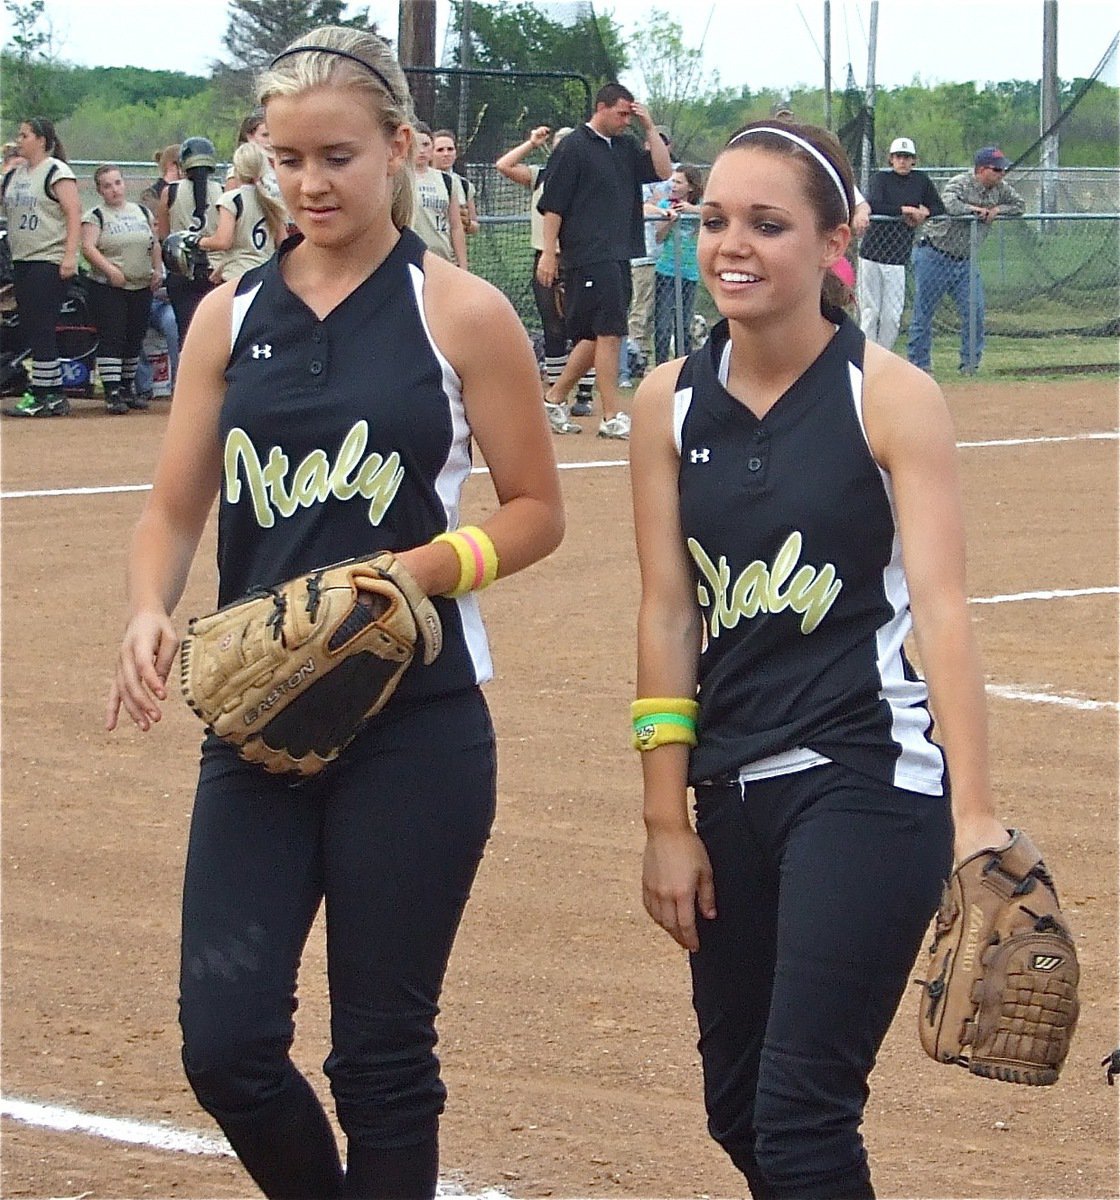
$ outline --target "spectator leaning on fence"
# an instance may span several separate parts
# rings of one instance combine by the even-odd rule
[[[970,270],[973,224],[977,218],[977,245],[986,237],[996,216],[1019,216],[1025,211],[1023,197],[1003,179],[1010,162],[997,146],[985,146],[975,154],[973,171],[956,175],[945,184],[941,194],[947,216],[928,222],[924,236],[919,236],[914,255],[915,297],[908,344],[908,361],[928,372],[931,368],[932,320],[939,302],[946,293],[951,294],[961,319],[960,371],[974,371],[979,367],[984,347],[984,292],[979,270]],[[977,341],[972,345],[969,306],[971,290],[975,300],[974,326]]]
[[[620,386],[632,386],[635,376],[639,378],[644,374],[652,356],[655,276],[654,265],[662,250],[656,232],[666,215],[659,203],[669,197],[672,183],[668,180],[659,180],[642,186],[645,251],[643,255],[631,259],[632,297],[628,315],[628,337],[624,340],[620,360]],[[671,164],[675,167],[671,129],[665,125],[655,125],[654,130],[669,151]]]
[[[914,143],[909,137],[898,137],[891,143],[889,154],[890,169],[877,172],[870,181],[868,199],[872,215],[893,219],[871,223],[859,247],[858,297],[862,330],[869,339],[890,350],[898,336],[905,295],[905,265],[911,254],[915,229],[930,217],[944,214],[944,206],[931,179],[914,166],[917,155]]]
[[[690,328],[699,276],[697,241],[703,180],[699,167],[684,164],[674,170],[670,180],[671,188],[669,197],[660,201],[659,207],[665,220],[655,233],[661,249],[655,267],[655,351],[658,365],[670,359],[670,345],[676,341],[677,279],[679,275],[683,344],[675,347],[677,356],[686,355],[691,349]]]

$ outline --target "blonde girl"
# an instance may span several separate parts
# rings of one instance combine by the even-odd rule
[[[256,142],[248,141],[238,146],[233,155],[233,170],[237,185],[233,190],[226,190],[218,201],[218,223],[215,233],[199,238],[198,247],[208,252],[214,269],[212,280],[216,283],[238,278],[252,267],[267,261],[286,235],[286,211],[282,203],[274,199],[263,186],[262,179],[269,165],[266,154]]]
[[[324,27],[302,36],[275,58],[259,84],[286,208],[300,230],[268,261],[205,297],[188,334],[163,449],[129,555],[128,619],[106,710],[110,729],[122,711],[143,731],[159,721],[179,640],[172,618],[212,505],[218,498],[218,603],[346,558],[390,549],[435,603],[443,625],[443,650],[432,664],[410,666],[388,705],[322,774],[299,788],[240,759],[231,747],[209,736],[204,743],[184,880],[180,1002],[184,1069],[200,1103],[215,1118],[257,1186],[269,1197],[431,1199],[438,1183],[438,1125],[446,1094],[434,1049],[441,982],[495,811],[495,741],[481,685],[493,671],[475,592],[549,554],[563,533],[560,492],[530,344],[509,301],[492,286],[430,253],[410,229],[412,106],[403,73],[382,38],[352,28]],[[324,1062],[345,1144],[345,1166],[321,1100],[291,1058],[301,954],[319,907],[324,906],[332,1040]],[[462,489],[472,470],[472,443],[486,460],[495,500],[480,526],[463,526]]]

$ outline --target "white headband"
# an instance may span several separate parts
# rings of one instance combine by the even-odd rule
[[[775,127],[752,127],[739,133],[728,142],[727,149],[741,139],[753,134],[766,133],[778,135],[798,145],[812,155],[823,167],[835,185],[841,197],[845,212],[850,220],[851,211],[846,191],[837,170],[827,157],[808,141],[787,130]]]

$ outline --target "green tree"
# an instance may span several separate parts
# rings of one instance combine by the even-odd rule
[[[472,161],[491,159],[525,136],[527,127],[544,123],[553,127],[575,124],[589,116],[588,98],[629,64],[619,28],[610,18],[596,18],[590,4],[555,5],[547,9],[528,0],[500,0],[492,4],[471,4],[470,68],[495,72],[494,78],[473,77],[465,81],[454,78],[439,81],[430,118],[433,124],[459,128]],[[453,0],[449,60],[452,68],[460,64],[462,3]],[[586,80],[586,88],[573,78],[572,82],[547,77],[527,78],[522,73],[564,72]]]
[[[230,111],[242,111],[252,103],[253,78],[277,54],[298,36],[321,25],[342,25],[377,32],[376,24],[369,21],[368,8],[359,9],[353,16],[346,16],[347,0],[229,0],[227,27],[221,40],[229,59],[214,62],[214,77]]]
[[[4,80],[2,110],[5,124],[32,116],[44,116],[54,120],[58,116],[59,98],[52,88],[53,77],[50,68],[55,60],[53,32],[45,12],[45,0],[2,0],[13,29],[10,38],[11,50],[6,50],[3,56]]]
[[[647,105],[657,122],[669,125],[673,129],[675,151],[680,159],[689,158],[694,153],[700,133],[708,126],[702,103],[719,93],[719,75],[715,72],[704,74],[702,48],[686,46],[682,26],[666,11],[654,8],[648,13],[644,23],[637,28],[632,40],[634,61],[643,81],[641,100]]]

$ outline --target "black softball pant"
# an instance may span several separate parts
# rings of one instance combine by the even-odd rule
[[[875,1057],[901,1000],[914,960],[952,865],[952,827],[948,800],[890,788],[835,763],[758,782],[700,786],[695,790],[697,829],[712,861],[718,917],[700,923],[700,949],[691,959],[709,1130],[746,1177],[752,1197],[845,1200],[874,1196],[860,1125]]]
[[[149,288],[135,289],[117,288],[105,283],[91,281],[87,286],[91,312],[98,331],[97,370],[105,388],[120,386],[123,377],[126,382],[131,382],[135,375],[150,314],[152,294]]]
[[[180,1008],[185,1072],[202,1106],[217,1120],[246,1169],[267,1196],[325,1200],[334,1196],[426,1200],[435,1195],[438,1172],[438,1123],[446,1095],[434,1050],[439,994],[455,934],[493,821],[496,782],[493,728],[481,692],[474,690],[415,705],[390,705],[323,775],[296,787],[237,758],[230,748],[211,739],[205,744],[190,836],[184,888]],[[345,1171],[323,1108],[291,1060],[299,960],[321,900],[325,904],[332,1047],[324,1065],[348,1148]]]
[[[200,302],[216,286],[206,281],[199,281],[169,272],[166,281],[168,297],[175,315],[180,338],[180,346],[185,339],[190,322]]]
[[[63,384],[56,329],[62,304],[67,292],[68,281],[60,276],[58,262],[37,261],[17,261],[13,263],[13,282],[19,320],[20,338],[30,351],[32,387],[39,392],[61,392]]]
[[[535,302],[541,321],[544,340],[544,351],[546,358],[553,359],[566,358],[568,351],[568,341],[563,313],[562,289],[560,277],[551,285],[545,286],[537,278],[536,271],[541,255],[541,251],[535,251],[533,262],[532,289]]]

